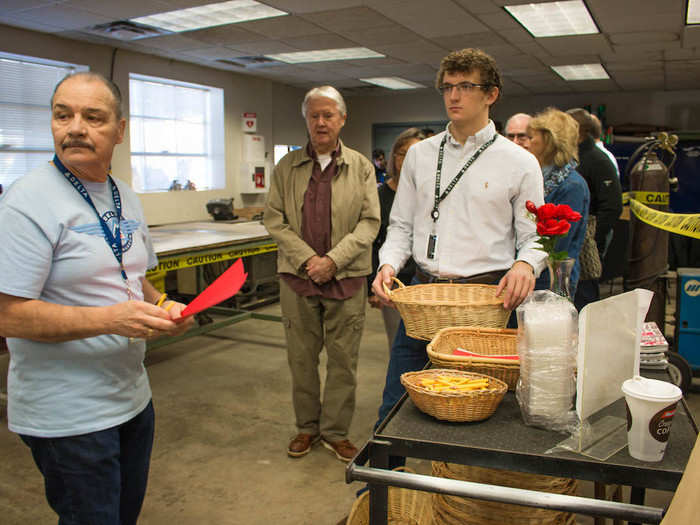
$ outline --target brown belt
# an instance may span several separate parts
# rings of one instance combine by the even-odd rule
[[[507,270],[498,270],[476,274],[469,277],[453,278],[441,278],[425,272],[419,267],[417,266],[415,276],[418,281],[424,284],[429,283],[448,283],[471,284],[497,284],[500,280],[507,272]]]

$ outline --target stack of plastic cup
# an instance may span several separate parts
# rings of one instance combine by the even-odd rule
[[[681,390],[676,386],[667,382],[636,376],[625,381],[622,386],[622,390],[625,395],[627,411],[628,448],[631,456],[642,461],[653,462],[661,461],[664,455],[669,436],[672,419],[676,409],[676,405],[682,396]]]

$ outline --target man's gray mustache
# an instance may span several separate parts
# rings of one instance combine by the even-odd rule
[[[62,147],[65,151],[66,148],[76,147],[87,148],[93,151],[94,151],[94,147],[90,144],[85,142],[79,141],[71,141],[63,144]]]

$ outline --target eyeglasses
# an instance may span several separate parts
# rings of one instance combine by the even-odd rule
[[[509,140],[513,141],[517,139],[518,140],[524,140],[528,138],[528,135],[525,133],[507,133],[506,136]]]
[[[467,93],[477,88],[488,88],[493,85],[484,83],[483,84],[473,83],[468,81],[464,81],[457,84],[450,84],[448,83],[442,84],[438,87],[438,91],[442,94],[451,93],[453,88],[457,88],[459,94]]]

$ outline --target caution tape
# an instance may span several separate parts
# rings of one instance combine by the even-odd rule
[[[669,192],[634,191],[630,191],[622,193],[622,201],[623,205],[628,204],[631,199],[635,199],[640,202],[647,205],[668,206],[670,201],[670,196]]]
[[[637,218],[645,223],[663,230],[689,237],[700,239],[700,214],[687,214],[671,213],[657,210],[650,208],[641,202],[635,199],[629,201],[631,210]]]
[[[235,248],[231,247],[218,249],[214,249],[194,254],[180,255],[176,256],[159,258],[158,266],[150,270],[146,274],[147,277],[153,276],[159,273],[219,262],[276,251],[278,246],[274,243],[268,243],[264,245]]]

